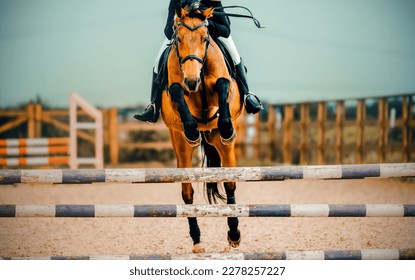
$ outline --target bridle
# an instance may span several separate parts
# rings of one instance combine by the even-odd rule
[[[209,118],[208,115],[207,96],[203,67],[206,61],[207,57],[208,50],[210,43],[210,37],[208,28],[207,30],[207,35],[205,43],[205,50],[203,59],[196,55],[189,55],[183,58],[180,55],[178,45],[179,41],[177,28],[180,26],[182,26],[186,28],[192,32],[202,27],[208,27],[208,22],[206,19],[204,22],[196,26],[192,27],[185,23],[181,21],[178,22],[173,38],[174,43],[179,64],[183,72],[183,65],[186,61],[191,60],[195,60],[202,64],[201,78],[202,86],[202,119],[199,119],[193,116],[197,122],[206,124],[211,121],[218,117],[218,111],[213,116]]]
[[[177,30],[176,30],[173,37],[174,37],[174,43],[179,63],[181,68],[184,63],[189,60],[195,60],[202,64],[202,67],[205,63],[208,50],[210,43],[210,39],[209,32],[207,29],[207,35],[205,43],[205,48],[204,57],[202,58],[196,55],[189,55],[183,58],[180,56],[178,44],[179,42],[178,34]],[[183,22],[182,21],[178,22],[177,27],[182,26],[188,29],[192,32],[202,27],[208,27],[208,22],[206,19],[203,23],[196,26],[192,27]]]

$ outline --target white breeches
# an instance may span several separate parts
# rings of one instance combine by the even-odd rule
[[[165,38],[160,48],[158,55],[157,54],[154,66],[154,73],[158,74],[159,70],[158,68],[159,66],[160,59],[164,51],[167,47],[170,42],[170,40],[166,38]]]
[[[241,58],[234,42],[231,36],[227,37],[229,38],[220,37],[218,38],[226,47],[231,56],[233,61],[235,65],[237,65],[241,62]]]
[[[220,37],[218,38],[226,47],[230,54],[235,65],[237,65],[241,62],[241,58],[239,54],[235,44],[231,36],[227,37],[229,38]],[[170,41],[169,39],[165,38],[161,46],[158,54],[155,61],[154,70],[155,73],[158,73],[159,69],[158,68],[161,57],[163,53]]]

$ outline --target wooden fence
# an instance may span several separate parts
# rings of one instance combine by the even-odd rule
[[[415,137],[415,129],[413,99],[415,95],[411,94],[398,97],[325,102],[293,104],[289,104],[278,106],[269,106],[267,121],[256,120],[255,125],[260,133],[254,142],[257,147],[255,157],[263,158],[272,156],[273,159],[286,164],[340,164],[363,163],[410,162],[415,160],[415,152],[413,144]]]
[[[413,101],[415,94],[408,94],[397,97],[328,102],[276,105],[266,106],[266,110],[261,114],[253,115],[243,115],[240,119],[237,132],[237,156],[242,165],[247,164],[271,165],[280,163],[287,164],[330,164],[404,162],[415,161],[414,140],[414,130],[415,126]],[[133,120],[131,116],[123,117],[123,110],[115,108],[101,109],[104,116],[104,139],[106,163],[116,166],[122,162],[120,154],[138,150],[152,150],[165,154],[167,150],[173,157],[167,129],[161,120],[153,126]],[[56,137],[69,136],[69,125],[68,110],[46,110],[39,104],[30,104],[21,110],[0,110],[0,139],[26,124],[25,135],[13,135],[13,138],[22,137]],[[133,140],[132,133],[145,133],[145,132],[165,135],[154,140]],[[78,131],[78,138],[86,142],[95,143],[94,135],[84,131]],[[60,131],[57,135],[42,135],[42,127],[46,124]],[[88,118],[82,110],[78,110],[78,117]]]
[[[13,133],[13,138],[37,138],[48,137],[51,135],[43,135],[42,129],[42,125],[50,125],[54,127],[59,135],[60,136],[69,136],[70,129],[69,124],[69,113],[67,109],[50,109],[44,110],[41,104],[34,104],[30,103],[23,109],[0,110],[0,119],[10,119],[0,123],[0,136],[25,124],[26,129],[24,133],[18,132]],[[80,131],[78,133],[78,137],[91,143],[95,143],[95,139],[91,134]],[[80,109],[77,113],[79,117],[85,117],[88,115]]]

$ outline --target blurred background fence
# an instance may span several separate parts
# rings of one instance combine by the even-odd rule
[[[410,162],[415,160],[415,149],[413,144],[415,139],[415,122],[414,93],[399,96],[352,100],[346,100],[291,104],[267,104],[264,111],[256,115],[244,115],[240,118],[237,133],[237,158],[240,166],[257,165],[296,164],[335,164],[401,162]],[[104,161],[106,166],[135,165],[150,165],[175,166],[175,157],[170,142],[168,130],[161,120],[153,125],[137,122],[131,116],[142,108],[101,108],[104,118],[103,126],[104,132]],[[21,138],[70,137],[68,108],[52,109],[40,102],[26,104],[16,108],[0,109],[0,139]],[[87,157],[94,153],[95,136],[92,131],[78,131],[78,154]],[[90,117],[81,109],[77,110],[78,119],[88,122]]]

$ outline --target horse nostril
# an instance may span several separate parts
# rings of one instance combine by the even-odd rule
[[[186,77],[184,81],[187,86],[189,90],[194,91],[195,91],[200,81],[200,78],[196,79],[197,80],[192,80],[187,78]]]

